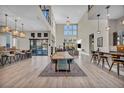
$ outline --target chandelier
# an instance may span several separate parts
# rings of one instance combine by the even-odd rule
[[[16,30],[12,31],[12,35],[15,37],[19,37],[19,33],[16,28],[17,28],[17,20],[15,18],[15,29]]]
[[[19,37],[24,38],[25,38],[26,35],[24,31],[23,30],[23,26],[24,24],[22,22],[22,30],[19,34]]]
[[[0,27],[0,32],[4,33],[5,32],[10,32],[11,31],[9,27],[7,25],[7,19],[8,15],[6,13],[5,15],[5,25],[1,26]]]

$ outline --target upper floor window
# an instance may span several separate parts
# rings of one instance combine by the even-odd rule
[[[70,25],[64,25],[64,35],[67,36],[76,36],[77,34],[78,29],[78,25],[76,24],[72,24]]]

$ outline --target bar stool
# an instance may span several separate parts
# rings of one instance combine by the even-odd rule
[[[7,58],[10,64],[13,62],[16,62],[16,56],[14,51],[10,51],[10,52],[7,56]]]
[[[101,61],[102,63],[102,69],[104,66],[105,61],[110,69],[109,61],[108,63],[108,57],[103,54],[105,53],[100,52],[99,55],[100,59],[99,57],[98,64],[97,64],[98,66]]]
[[[21,60],[25,59],[25,54],[26,54],[24,50],[23,49],[20,53],[20,56]]]
[[[92,55],[90,63],[91,62],[95,60],[96,62],[98,59],[98,54],[97,54],[93,51],[92,50]]]

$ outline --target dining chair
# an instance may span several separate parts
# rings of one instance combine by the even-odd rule
[[[118,65],[117,66],[117,73],[119,77],[120,74],[120,65],[121,63],[124,67],[124,58],[120,58],[119,56],[112,56],[112,63],[110,69],[109,70],[110,72],[114,64]]]
[[[95,53],[95,51],[90,52],[92,53],[92,56],[90,62],[94,61],[92,62],[97,61],[98,61],[98,55],[99,54]]]
[[[102,69],[104,66],[105,61],[110,69],[110,65],[108,61],[108,57],[103,54],[105,53],[100,52],[99,55],[98,65],[97,63],[98,66],[101,61],[102,63]]]

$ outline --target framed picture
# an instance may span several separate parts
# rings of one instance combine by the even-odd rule
[[[97,47],[103,47],[103,37],[98,37],[97,40]]]

